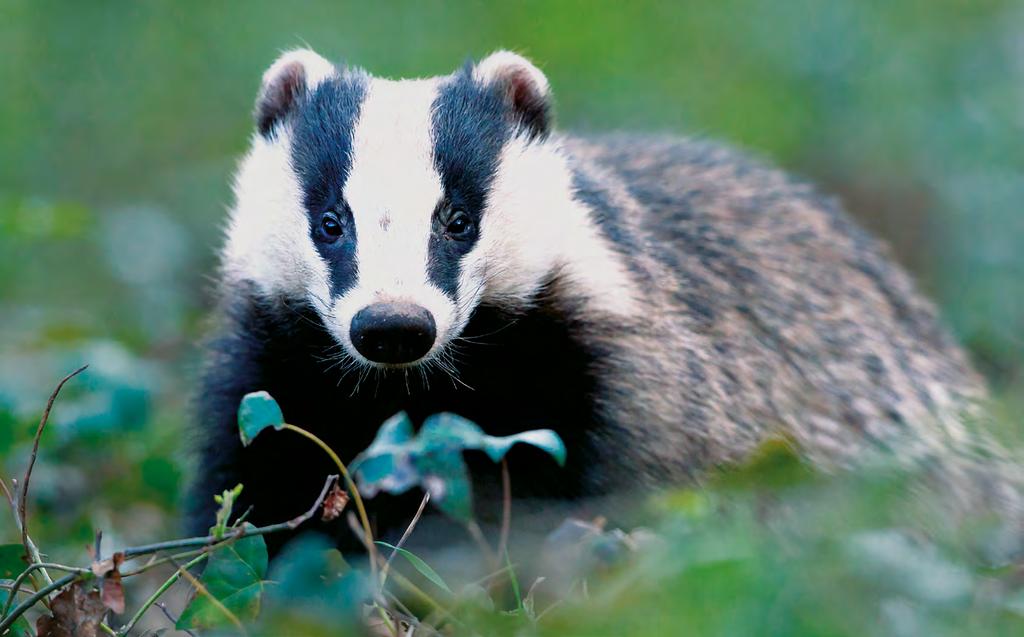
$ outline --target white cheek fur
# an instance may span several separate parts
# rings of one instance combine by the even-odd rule
[[[558,272],[573,290],[587,299],[596,309],[618,315],[629,315],[638,311],[634,285],[625,268],[595,224],[588,209],[573,199],[572,174],[557,143],[534,144],[514,138],[503,151],[482,224],[480,241],[471,257],[472,267],[464,267],[460,289],[469,292],[481,287],[473,278],[482,274],[484,281],[480,298],[499,304],[517,307],[527,306],[552,273]]]
[[[234,183],[235,203],[230,215],[223,264],[224,273],[229,281],[253,281],[265,295],[309,296],[315,305],[324,306],[330,295],[328,269],[310,237],[308,216],[301,203],[302,198],[298,180],[290,164],[290,137],[283,130],[272,142],[254,134],[251,149],[242,161]]]

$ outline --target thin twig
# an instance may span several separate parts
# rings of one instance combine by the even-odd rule
[[[293,529],[314,516],[320,509],[323,505],[328,493],[340,477],[336,474],[330,474],[327,478],[320,494],[317,499],[309,510],[303,514],[291,520],[288,524],[291,524]]]
[[[289,530],[293,530],[313,517],[322,505],[330,486],[337,480],[339,476],[331,474],[326,480],[324,489],[312,507],[305,513],[289,521],[251,529],[241,528],[235,530],[222,538],[218,538],[212,535],[174,540],[126,548],[121,551],[124,555],[125,559],[129,559],[162,551],[185,548],[197,548],[209,545],[213,548],[226,541],[258,535],[262,535]]]
[[[501,463],[502,486],[503,492],[503,508],[502,523],[497,554],[500,556],[505,554],[507,550],[510,531],[511,517],[511,488],[510,475],[506,458],[502,458]]]
[[[430,494],[426,491],[414,516],[387,559],[381,568],[380,583],[380,590],[384,587],[389,569],[395,557],[408,539],[422,515],[426,506],[430,499]]]
[[[40,570],[48,568],[55,570],[61,570],[73,573],[82,574],[86,574],[92,572],[87,568],[82,568],[53,563],[44,563],[40,562],[31,564],[20,574],[15,579],[11,587],[12,591],[5,603],[2,612],[0,616],[6,616],[12,605],[14,599],[14,595],[18,592],[25,579],[30,576],[34,570]]]
[[[66,382],[88,368],[88,365],[83,365],[63,378],[57,385],[49,397],[35,434],[31,455],[22,482],[18,502],[18,517],[20,521],[22,540],[32,562],[37,563],[42,561],[34,547],[29,544],[26,514],[28,490],[31,476],[38,453],[41,436],[46,425],[53,405],[60,391]],[[44,575],[49,581],[49,577],[43,570]]]
[[[165,616],[172,624],[172,625],[176,626],[178,620],[171,613],[167,607],[163,602],[159,602],[155,604],[157,608],[161,610]],[[192,637],[197,637],[194,632],[188,629],[179,629]]]
[[[20,534],[21,528],[21,524],[18,515],[18,508],[14,496],[4,480],[0,477],[0,486],[10,506],[17,530]],[[6,601],[4,614],[6,614],[6,610],[13,602],[13,596]],[[28,537],[29,545],[38,553],[34,543],[30,537]],[[47,583],[53,583],[49,577],[48,572],[45,579]],[[32,582],[34,589],[38,587],[33,577]],[[17,481],[12,479],[15,490],[17,487]],[[47,600],[44,600],[44,604],[48,605]]]

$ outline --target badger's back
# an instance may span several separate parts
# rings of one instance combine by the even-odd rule
[[[793,437],[818,459],[845,462],[872,446],[898,448],[903,458],[928,458],[968,441],[963,417],[985,392],[962,353],[938,321],[933,307],[918,294],[906,273],[833,202],[785,175],[718,145],[683,139],[618,136],[588,140],[568,139],[564,143],[576,162],[578,197],[588,204],[635,279],[648,310],[643,320],[624,331],[594,329],[593,337],[609,343],[618,354],[605,362],[608,396],[630,396],[628,403],[608,401],[613,420],[631,424],[632,449],[686,470],[740,457],[767,435],[778,433]]]

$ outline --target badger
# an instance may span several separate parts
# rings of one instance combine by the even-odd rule
[[[873,449],[896,449],[900,458],[926,460],[974,443],[967,417],[985,396],[984,384],[907,275],[880,244],[854,223],[835,201],[783,173],[721,145],[696,139],[647,135],[571,136],[552,131],[552,90],[537,65],[504,50],[441,77],[396,81],[330,62],[309,49],[285,52],[265,73],[255,106],[255,133],[237,172],[218,289],[217,329],[209,345],[199,394],[198,461],[191,519],[197,533],[214,520],[213,494],[242,482],[241,508],[251,507],[252,523],[288,521],[307,509],[334,465],[307,440],[283,434],[262,436],[243,449],[237,433],[237,409],[244,394],[265,389],[280,403],[286,420],[316,433],[347,462],[370,444],[382,422],[402,410],[417,422],[434,413],[453,411],[498,436],[541,427],[556,430],[569,450],[564,468],[530,447],[514,450],[508,459],[515,501],[568,501],[698,481],[713,469],[743,460],[771,436],[789,438],[813,464],[845,467]],[[379,534],[402,526],[416,508],[381,496],[369,504]],[[497,470],[486,460],[470,464],[479,515],[490,515]],[[335,529],[339,544],[356,540]]]

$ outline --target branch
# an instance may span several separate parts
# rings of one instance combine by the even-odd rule
[[[339,477],[333,474],[327,478],[319,497],[307,512],[289,521],[251,529],[240,528],[222,538],[218,538],[212,535],[174,540],[127,548],[122,551],[126,559],[129,559],[162,551],[183,548],[195,548],[207,546],[214,548],[224,542],[256,535],[262,535],[289,530],[293,530],[313,517],[321,506],[330,488]]]
[[[15,594],[19,592],[20,588],[24,581],[33,571],[37,569],[41,570],[49,568],[49,569],[66,571],[80,575],[90,573],[90,569],[69,566],[53,563],[44,563],[43,562],[30,564],[27,569],[17,576],[11,586],[11,591],[0,615],[1,616],[6,616],[14,600]]]
[[[156,604],[156,607],[162,611],[165,616],[172,624],[172,625],[176,626],[178,621],[171,613],[167,607],[167,605],[161,602]],[[186,629],[181,629],[191,637],[196,637],[196,635],[193,631]]]
[[[29,540],[28,535],[26,512],[28,491],[30,479],[38,453],[41,436],[46,425],[53,405],[64,384],[77,375],[87,369],[88,365],[83,365],[63,378],[57,385],[51,394],[46,405],[35,434],[30,459],[20,486],[20,493],[18,499],[18,510],[17,515],[21,531],[22,542],[32,563],[38,563],[42,561],[37,549]],[[48,581],[52,582],[44,570],[44,575]]]

